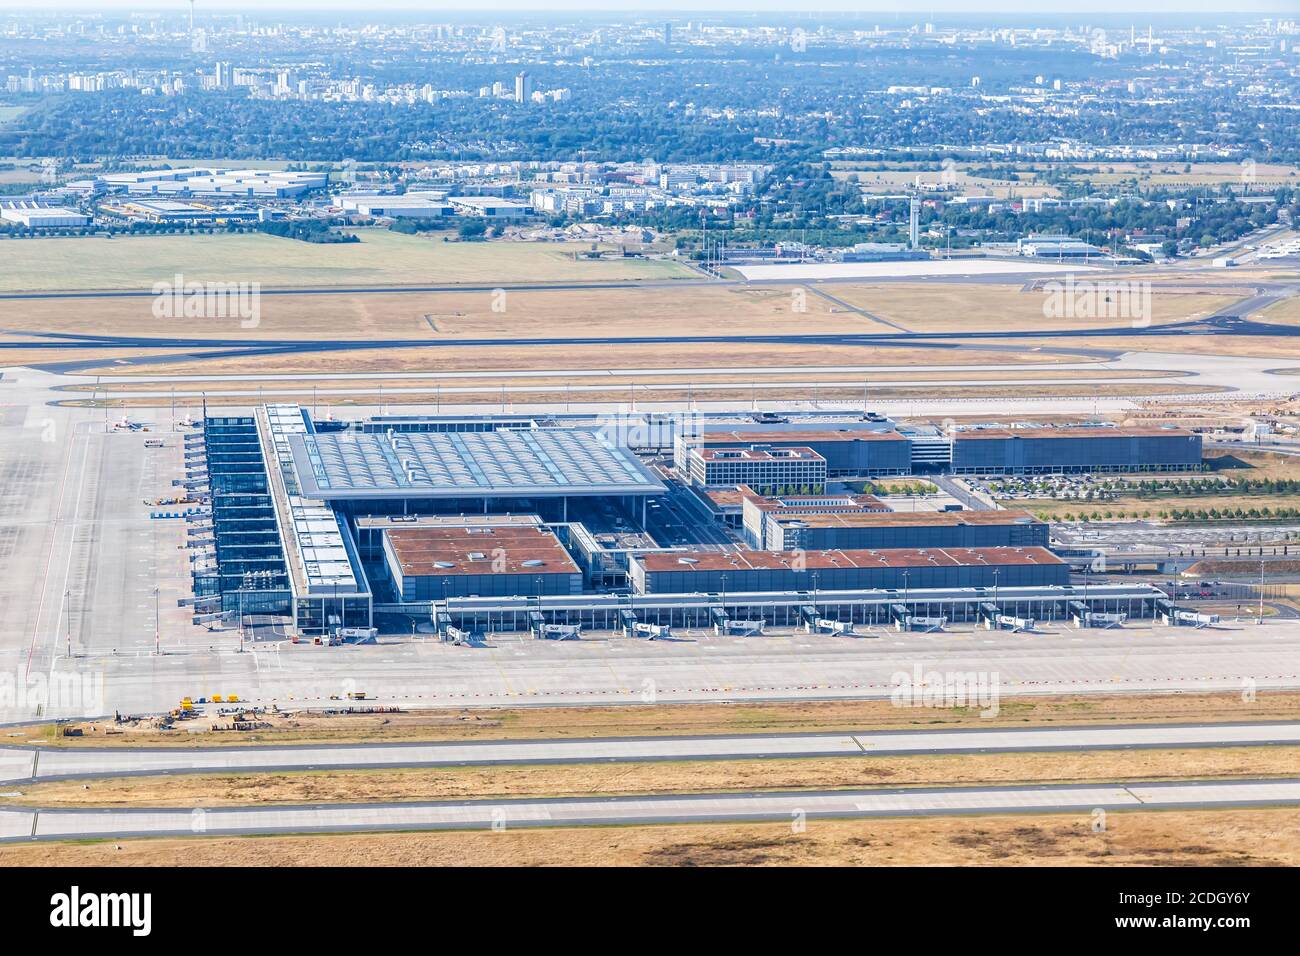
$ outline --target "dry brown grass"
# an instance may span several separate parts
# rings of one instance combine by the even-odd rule
[[[533,346],[525,348],[502,346],[374,349],[193,360],[181,355],[166,363],[135,368],[110,362],[88,374],[227,375],[320,372],[322,368],[356,372],[510,371],[519,369],[720,368],[886,365],[903,368],[914,365],[1049,363],[1061,361],[1060,357],[1025,348],[1007,351],[904,347],[758,344],[740,343]],[[44,360],[61,361],[95,358],[97,353],[66,349]],[[5,351],[4,362],[14,365],[31,364],[23,351]],[[136,354],[165,355],[162,350],[140,349]]]
[[[203,807],[352,802],[426,801],[567,796],[625,796],[694,793],[853,789],[877,787],[937,787],[980,784],[1103,783],[1204,778],[1227,779],[1293,775],[1300,766],[1300,747],[1280,747],[955,755],[938,755],[504,766],[146,776],[84,781],[56,781],[23,786],[19,797],[0,798],[0,804],[47,807]]]
[[[1300,325],[1300,297],[1294,297],[1276,302],[1258,314],[1255,318],[1261,321],[1277,323],[1287,325]]]
[[[227,746],[256,743],[293,744],[361,742],[613,737],[943,728],[968,726],[995,727],[1181,722],[1300,720],[1300,692],[1265,692],[1247,704],[1237,694],[1065,695],[1014,698],[1003,702],[997,718],[981,718],[976,710],[900,709],[887,700],[815,701],[732,704],[672,704],[600,707],[499,708],[464,710],[423,710],[387,715],[327,715],[303,712],[276,721],[274,728],[247,735],[225,732],[185,733],[146,731],[106,736],[102,723],[95,732],[82,737],[55,737],[49,725],[11,731],[10,742],[76,747],[99,746]]]
[[[1145,336],[1104,337],[1088,338],[1082,343],[1091,348],[1138,352],[1194,354],[1208,356],[1260,357],[1274,359],[1284,364],[1295,356],[1297,349],[1297,338],[1282,336],[1180,335],[1173,337]],[[1024,347],[1063,348],[1076,347],[1081,344],[1079,340],[1066,337],[1048,337],[1039,339],[1024,339],[1016,343]]]
[[[1205,456],[1206,461],[1214,464],[1218,474],[1227,477],[1247,479],[1293,479],[1300,478],[1300,460],[1293,456],[1264,452],[1234,450],[1226,453],[1212,453]]]
[[[1042,291],[1022,292],[1020,288],[987,284],[966,285],[943,283],[919,284],[887,283],[873,286],[849,284],[828,287],[836,297],[915,332],[952,332],[1017,330],[1044,331],[1082,328],[1129,328],[1129,319],[1046,318],[1043,312],[1046,296]],[[1191,294],[1160,291],[1152,294],[1152,323],[1157,325],[1193,319],[1208,315],[1236,300],[1230,295]]]
[[[531,866],[657,865],[662,866],[870,866],[923,865],[1294,866],[1300,864],[1300,809],[1253,809],[1216,811],[1108,812],[1105,831],[1094,833],[1092,817],[1077,814],[809,821],[805,833],[792,833],[788,823],[595,828],[241,838],[139,839],[85,843],[0,844],[0,866]]]
[[[794,312],[790,289],[696,285],[673,287],[507,291],[503,298],[490,291],[433,293],[411,292],[261,295],[257,328],[241,329],[239,318],[187,319],[156,318],[152,313],[152,298],[98,297],[66,299],[0,300],[0,328],[34,331],[162,337],[228,338],[251,342],[289,337],[334,340],[501,338],[717,334],[862,332],[874,324],[842,309],[836,314],[817,296],[807,295],[806,312]]]
[[[1274,509],[1300,507],[1300,495],[1249,495],[1227,491],[1222,494],[1180,497],[1161,497],[1143,498],[1127,496],[1104,500],[1034,499],[1016,499],[1015,504],[1033,513],[1058,517],[1067,513],[1091,515],[1108,511],[1117,512],[1149,512],[1156,516],[1160,511],[1241,508],[1247,509],[1268,507]]]

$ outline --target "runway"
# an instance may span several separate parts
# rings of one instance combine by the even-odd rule
[[[885,756],[1161,748],[1300,745],[1300,723],[1265,723],[1083,727],[967,729],[713,736],[601,738],[569,740],[511,740],[472,742],[237,747],[233,748],[0,748],[0,783],[115,777],[151,774],[431,767],[472,765]]]
[[[654,797],[564,798],[453,802],[175,809],[0,809],[0,841],[96,838],[420,830],[502,829],[565,826],[716,822],[1010,813],[1034,813],[1287,806],[1300,805],[1300,778],[1196,782],[856,790],[729,794],[723,793]]]
[[[8,330],[8,335],[25,338],[0,340],[0,349],[59,349],[78,352],[132,349],[185,350],[184,356],[147,356],[114,359],[118,367],[145,366],[184,358],[197,361],[225,358],[385,349],[508,348],[602,346],[759,344],[793,346],[916,347],[924,343],[927,347],[953,349],[980,348],[989,343],[1016,343],[1050,338],[1054,340],[1114,339],[1135,336],[1146,339],[1201,335],[1300,337],[1300,327],[1254,321],[1232,314],[1222,313],[1205,318],[1145,327],[1087,327],[1046,332],[1039,330],[944,332],[833,333],[732,335],[602,336],[569,337],[341,340],[335,339],[286,339],[251,341],[247,339],[215,338],[211,339],[59,334],[25,330]],[[72,373],[104,365],[104,359],[92,357],[36,364],[31,367],[55,373]]]
[[[502,389],[497,380],[521,379],[508,387],[512,393],[553,396],[561,387],[581,404],[585,393],[607,393],[612,389],[631,389],[647,402],[658,392],[680,393],[687,382],[707,390],[718,376],[752,375],[752,382],[730,385],[753,392],[787,392],[791,388],[842,388],[856,384],[832,376],[853,375],[876,390],[892,388],[941,388],[971,386],[995,390],[1030,385],[1075,389],[1092,384],[1133,386],[1163,394],[1170,387],[1219,390],[1219,396],[1286,395],[1300,389],[1300,362],[1289,367],[1276,357],[1209,356],[1153,351],[1126,351],[1103,360],[1008,364],[790,366],[767,368],[723,368],[711,367],[541,370],[537,369],[396,373],[319,372],[244,375],[202,374],[160,376],[134,375],[114,376],[111,380],[114,400],[169,400],[177,383],[191,386],[186,395],[194,399],[197,385],[207,397],[244,398],[255,404],[262,395],[265,382],[272,382],[275,396],[326,399],[354,396],[428,395],[436,384],[439,396],[452,405],[456,396],[498,395]],[[73,377],[52,382],[51,389],[71,400],[90,393],[73,391],[95,383],[94,379]],[[876,376],[902,373],[918,377],[882,379]],[[536,382],[540,378],[563,379],[564,385]],[[1199,401],[1213,400],[1214,393],[1195,393]],[[996,378],[980,377],[1001,372]]]

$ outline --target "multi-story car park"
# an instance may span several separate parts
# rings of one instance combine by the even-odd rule
[[[1202,436],[1183,429],[1150,427],[1140,428],[1062,426],[1053,428],[974,428],[956,432],[953,436],[952,472],[956,474],[1041,474],[1079,472],[1146,472],[1195,470],[1201,466]]]

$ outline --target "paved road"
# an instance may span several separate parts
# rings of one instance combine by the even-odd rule
[[[631,824],[1006,813],[1091,812],[1101,810],[1173,809],[1300,805],[1300,779],[1255,779],[1231,781],[959,788],[787,792],[646,797],[529,799],[523,800],[229,808],[225,809],[0,809],[0,841],[139,836],[252,834],[397,830],[434,830]]]
[[[827,734],[813,733],[683,737],[649,737],[430,743],[396,743],[215,748],[47,749],[12,747],[0,748],[0,783],[67,778],[113,777],[157,773],[302,770],[477,765],[812,757],[850,757],[895,755],[1195,747],[1300,745],[1300,723],[1266,723],[1084,727],[968,729]]]

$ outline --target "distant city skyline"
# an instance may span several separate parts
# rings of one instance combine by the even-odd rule
[[[974,8],[962,0],[941,0],[920,5],[897,2],[860,3],[853,0],[820,0],[815,11],[801,10],[789,0],[709,0],[703,5],[681,0],[488,0],[469,6],[462,0],[384,0],[365,5],[355,0],[275,0],[266,6],[242,0],[197,0],[197,11],[273,16],[278,13],[425,13],[432,14],[585,13],[668,14],[699,17],[715,13],[801,14],[815,18],[819,14],[889,15],[920,21],[943,17],[979,20],[1006,15],[1046,20],[1065,20],[1092,15],[1123,15],[1140,21],[1145,16],[1271,15],[1298,16],[1293,0],[1144,0],[1138,5],[1122,0],[1084,0],[1067,11],[1044,10],[1042,4],[1002,0],[989,7]],[[187,0],[46,0],[38,5],[28,0],[0,0],[0,13],[91,13],[171,12],[188,15],[190,6]]]

